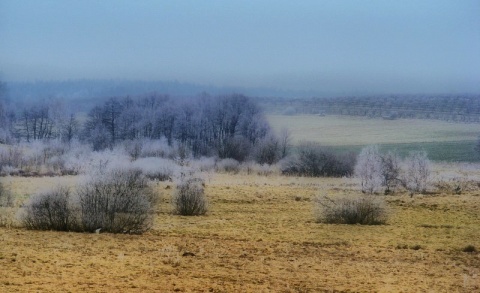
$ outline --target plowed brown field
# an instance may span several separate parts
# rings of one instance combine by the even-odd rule
[[[160,183],[155,187],[162,193],[162,203],[152,230],[142,235],[95,234],[46,231],[29,231],[21,228],[0,227],[0,292],[279,292],[480,292],[480,254],[461,251],[469,244],[480,250],[480,198],[478,189],[460,195],[440,194],[410,198],[406,195],[386,196],[391,216],[387,225],[375,226],[316,224],[313,214],[313,198],[318,194],[358,194],[358,187],[352,179],[317,179],[274,176],[232,175],[216,174],[206,181],[206,192],[210,202],[210,212],[204,217],[182,217],[171,214],[170,199],[172,183]],[[72,185],[75,181],[74,177],[59,178],[5,178],[6,185],[20,198],[38,189],[53,186],[60,181]]]

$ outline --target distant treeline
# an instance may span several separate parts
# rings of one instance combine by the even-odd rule
[[[273,113],[290,115],[295,114],[321,114],[342,115],[376,117],[388,119],[406,118],[427,119],[434,119],[458,122],[480,123],[480,94],[467,94],[463,95],[402,95],[355,97],[320,98],[300,99],[284,99],[262,98],[261,103],[267,112]]]
[[[69,144],[72,140],[78,140],[91,146],[94,151],[112,148],[127,141],[164,140],[168,146],[176,146],[185,156],[231,158],[241,162],[251,158],[260,163],[274,163],[286,155],[282,148],[281,138],[275,136],[261,109],[253,99],[239,94],[216,96],[201,95],[181,100],[173,99],[165,95],[150,94],[136,97],[113,97],[100,101],[85,114],[66,110],[63,99],[43,99],[21,106],[9,104],[0,98],[0,143],[13,144],[17,142],[30,142],[42,140],[59,140]]]

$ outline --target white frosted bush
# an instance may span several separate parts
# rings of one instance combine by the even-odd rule
[[[203,172],[207,172],[214,171],[216,166],[216,159],[213,157],[201,157],[201,158],[194,160],[190,162],[190,166],[194,169]]]
[[[240,164],[237,160],[228,158],[227,159],[223,159],[217,162],[216,167],[217,172],[232,173],[238,173],[240,170]]]
[[[241,171],[246,173],[249,174],[253,174],[261,176],[269,176],[275,174],[280,174],[280,169],[278,165],[276,164],[268,165],[270,164],[259,164],[255,162],[251,161],[243,163],[240,166]]]
[[[173,161],[168,159],[151,157],[149,158],[141,158],[136,160],[132,162],[132,166],[142,171],[145,176],[150,179],[154,179],[162,181],[170,180],[178,174],[181,168]]]
[[[95,151],[90,153],[83,163],[82,170],[84,174],[102,174],[108,172],[109,170],[127,168],[131,165],[130,158],[123,150],[115,149],[116,150],[111,150]]]
[[[165,137],[161,139],[153,140],[147,139],[143,140],[142,143],[142,147],[140,153],[140,157],[154,157],[169,158],[173,159],[176,155],[175,150],[172,146],[169,146],[167,141]]]
[[[9,176],[18,174],[19,170],[18,168],[9,165],[5,165],[1,167],[0,171],[0,175],[5,176]]]

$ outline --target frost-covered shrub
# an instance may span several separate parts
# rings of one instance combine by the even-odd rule
[[[365,196],[343,197],[334,198],[326,196],[322,196],[315,199],[315,214],[317,222],[325,223],[346,224],[376,225],[385,223],[388,216],[384,201],[381,198],[370,195],[363,195]]]
[[[355,157],[350,154],[338,154],[331,151],[324,147],[312,142],[305,142],[298,146],[295,154],[283,159],[280,164],[281,166],[282,173],[288,175],[306,176],[315,177],[335,177],[352,176],[355,164]]]
[[[102,174],[106,173],[111,170],[129,168],[131,164],[130,157],[121,148],[117,148],[113,150],[108,149],[101,151],[96,151],[87,153],[85,157],[79,159],[81,174]]]
[[[160,158],[140,158],[133,162],[132,161],[132,166],[142,171],[145,176],[150,179],[162,181],[171,180],[179,172],[180,166],[176,165],[174,161],[168,159]]]
[[[135,140],[127,140],[122,142],[124,148],[127,154],[134,160],[135,160],[140,157],[141,152],[143,147],[143,140],[137,139]]]
[[[14,140],[14,139],[10,131],[6,129],[0,128],[0,144],[4,143],[8,144],[13,142]]]
[[[142,146],[140,154],[140,157],[153,157],[168,158],[173,159],[176,155],[175,148],[169,145],[167,139],[163,138],[162,139],[152,140],[148,139],[142,140]]]
[[[19,169],[9,165],[3,165],[5,166],[1,166],[0,171],[0,176],[11,176],[18,175],[20,170]]]
[[[204,193],[204,182],[202,179],[195,177],[183,177],[177,184],[176,190],[173,195],[172,204],[173,202],[174,213],[181,215],[188,216],[197,215],[201,215],[205,214],[208,210],[208,203],[206,197]]]
[[[0,182],[0,207],[12,207],[14,204],[14,200],[13,195],[10,191],[5,188],[2,182]]]
[[[240,170],[240,163],[237,161],[238,160],[226,158],[228,159],[223,159],[217,162],[216,167],[217,172],[233,173],[237,174]]]
[[[216,167],[216,159],[213,157],[201,157],[201,158],[194,160],[190,162],[190,166],[194,169],[199,171],[204,172],[214,171]]]
[[[91,148],[87,145],[83,144],[76,140],[72,140],[70,143],[70,148],[68,152],[63,155],[64,165],[64,171],[62,171],[66,174],[83,174],[87,172],[91,158],[92,152]]]
[[[14,146],[4,145],[0,145],[0,166],[10,166],[16,168],[22,168],[22,167],[24,163],[24,151],[22,147],[16,145]]]
[[[23,143],[22,146],[25,151],[24,157],[26,170],[27,171],[33,170],[37,172],[46,171],[46,170],[53,171],[53,166],[49,165],[50,161],[59,168],[64,167],[54,163],[61,161],[59,157],[63,156],[68,150],[68,145],[58,140],[43,141],[41,140],[36,140],[29,143]]]
[[[21,220],[24,226],[29,229],[40,230],[48,230],[67,231],[80,229],[77,225],[78,215],[75,207],[72,201],[72,196],[70,190],[65,187],[59,187],[51,191],[39,194],[33,195],[24,207],[24,212],[21,218]]]
[[[251,162],[246,162],[241,164],[240,167],[241,171],[246,173],[247,174],[253,174],[261,176],[269,176],[275,174],[279,174],[280,170],[278,165],[260,164],[253,162],[249,161]]]
[[[153,214],[157,201],[157,197],[148,186],[147,180],[140,170],[136,169],[123,170],[112,170],[102,175],[94,177],[77,188],[78,199],[80,207],[80,216],[82,228],[86,231],[94,231],[101,228],[103,231],[115,233],[141,233],[147,230],[151,227],[153,220]]]
[[[281,147],[281,143],[279,139],[273,135],[268,135],[255,144],[253,152],[253,156],[256,162],[260,164],[267,164],[271,165],[277,162],[281,159],[282,154]]]

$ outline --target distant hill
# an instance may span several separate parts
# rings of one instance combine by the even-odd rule
[[[174,81],[143,81],[121,80],[66,80],[64,81],[47,81],[25,82],[10,82],[6,83],[8,98],[16,100],[26,100],[43,98],[85,99],[117,96],[138,95],[155,92],[161,94],[166,94],[172,96],[181,96],[185,97],[197,95],[205,92],[211,95],[216,95],[236,93],[241,93],[253,97],[283,97],[285,98],[323,96],[324,94],[316,92],[306,91],[283,90],[268,88],[219,87],[211,85],[204,85]]]

